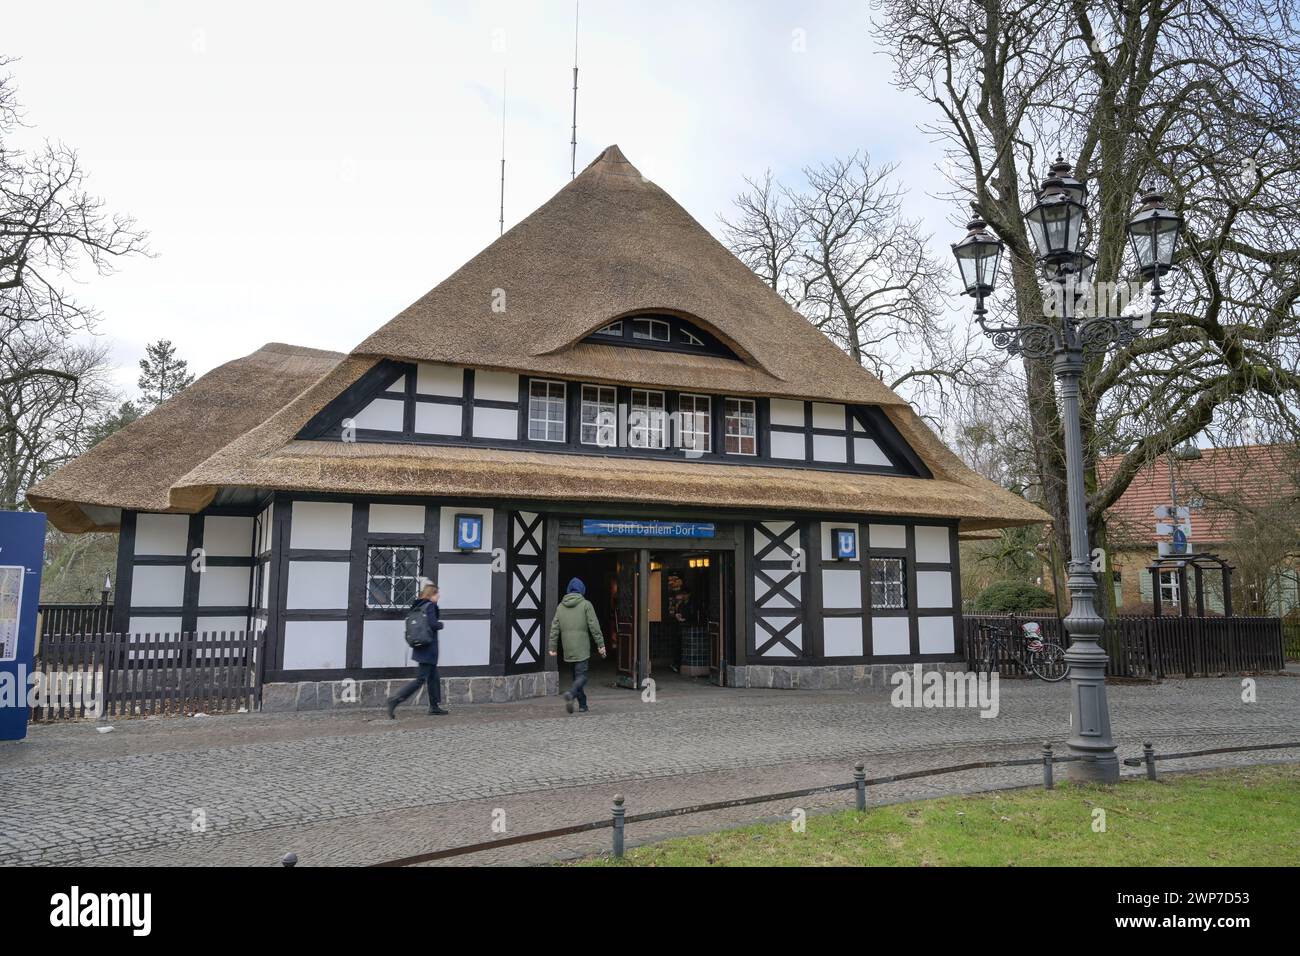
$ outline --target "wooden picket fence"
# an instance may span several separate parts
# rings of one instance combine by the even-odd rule
[[[1106,624],[1102,642],[1108,656],[1107,676],[1133,678],[1191,677],[1219,674],[1283,670],[1284,665],[1282,620],[1275,618],[1243,617],[1119,617]],[[966,615],[963,619],[964,648],[968,666],[975,668],[985,660],[988,652],[983,624],[1013,631],[1009,641],[1004,642],[998,672],[1006,674],[1027,673],[1023,663],[1024,646],[1019,626],[1031,620],[1039,623],[1044,635],[1068,647],[1068,638],[1056,617],[991,615]]]
[[[262,631],[162,634],[63,634],[42,636],[34,667],[45,695],[30,717],[34,721],[52,721],[90,717],[163,716],[255,710],[260,702],[265,639]]]
[[[112,627],[114,604],[96,602],[94,603],[43,603],[39,605],[40,627],[41,634],[54,635],[62,635],[91,633],[95,634],[109,632]]]

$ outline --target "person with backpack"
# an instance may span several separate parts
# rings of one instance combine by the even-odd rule
[[[557,608],[549,633],[549,654],[556,657],[558,644],[562,639],[565,662],[571,664],[572,686],[563,695],[567,712],[573,714],[575,700],[581,713],[588,713],[588,703],[584,688],[588,679],[588,666],[593,640],[601,657],[606,657],[606,650],[600,626],[593,606],[585,597],[585,584],[576,576],[568,584],[566,594]]]
[[[417,666],[417,677],[385,702],[389,719],[396,719],[396,707],[416,694],[422,686],[426,686],[430,715],[447,715],[448,711],[440,707],[440,679],[437,667],[439,646],[438,633],[444,626],[440,619],[438,604],[439,589],[435,583],[426,582],[407,612],[405,620],[405,639],[412,650],[411,655]]]

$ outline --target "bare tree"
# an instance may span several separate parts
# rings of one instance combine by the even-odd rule
[[[99,342],[81,346],[59,336],[44,336],[38,330],[9,328],[0,340],[0,509],[11,510],[21,507],[25,490],[59,466],[82,453],[87,446],[88,436],[109,407],[114,394],[108,382],[107,346]],[[27,374],[34,369],[42,369],[42,374]]]
[[[983,386],[993,377],[1002,360],[967,333],[955,334],[944,313],[947,270],[934,261],[919,225],[902,215],[902,190],[895,184],[894,165],[872,166],[868,156],[858,155],[805,169],[802,188],[782,186],[768,172],[762,180],[745,180],[749,189],[736,198],[734,219],[722,218],[726,243],[741,260],[853,358],[893,388],[900,389],[924,411],[937,412],[951,404],[952,394]]]
[[[924,128],[945,143],[952,199],[971,201],[1007,243],[1009,294],[1001,297],[1014,322],[1041,322],[1046,312],[1021,209],[1052,156],[1064,154],[1090,188],[1090,244],[1098,253],[1097,279],[1110,284],[1127,280],[1125,224],[1142,185],[1160,186],[1186,217],[1185,240],[1164,308],[1154,316],[1153,333],[1090,364],[1082,384],[1090,530],[1094,542],[1104,545],[1104,514],[1147,462],[1200,435],[1223,445],[1240,439],[1248,427],[1296,433],[1300,387],[1300,213],[1294,201],[1300,181],[1300,96],[1294,79],[1300,72],[1295,0],[1142,0],[1127,4],[1074,0],[1065,4],[1036,0],[886,0],[877,35],[894,57],[897,83],[931,102],[942,119]],[[1050,362],[1026,359],[1023,370],[1036,462],[1062,554],[1069,552],[1063,444]],[[1096,460],[1115,450],[1124,458],[1104,483],[1097,481]]]
[[[88,192],[77,152],[64,144],[49,141],[29,152],[12,146],[12,135],[23,123],[12,76],[3,71],[14,61],[0,56],[0,325],[8,336],[21,328],[50,339],[93,328],[97,315],[65,291],[63,284],[74,270],[88,266],[101,274],[111,271],[114,258],[146,252],[145,235],[127,215],[108,215],[101,200]],[[25,366],[9,370],[8,375],[67,377],[67,370]]]

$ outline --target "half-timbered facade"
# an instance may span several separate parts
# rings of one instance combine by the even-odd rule
[[[609,679],[632,686],[672,674],[706,675],[731,686],[819,686],[867,680],[882,668],[960,660],[959,534],[1043,520],[1043,513],[969,471],[901,399],[824,338],[611,146],[561,193],[346,355],[274,344],[217,369],[31,490],[29,499],[65,531],[120,529],[115,627],[130,633],[253,629],[265,631],[267,694],[284,706],[319,707],[349,678],[375,697],[410,670],[401,617],[422,577],[439,581],[444,630],[440,660],[452,702],[554,692],[554,665],[545,652],[545,627],[570,576],[584,577],[615,648]]]

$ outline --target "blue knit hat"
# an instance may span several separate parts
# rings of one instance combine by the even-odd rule
[[[586,588],[584,583],[579,577],[573,577],[568,584],[566,593],[577,593],[585,596]]]

